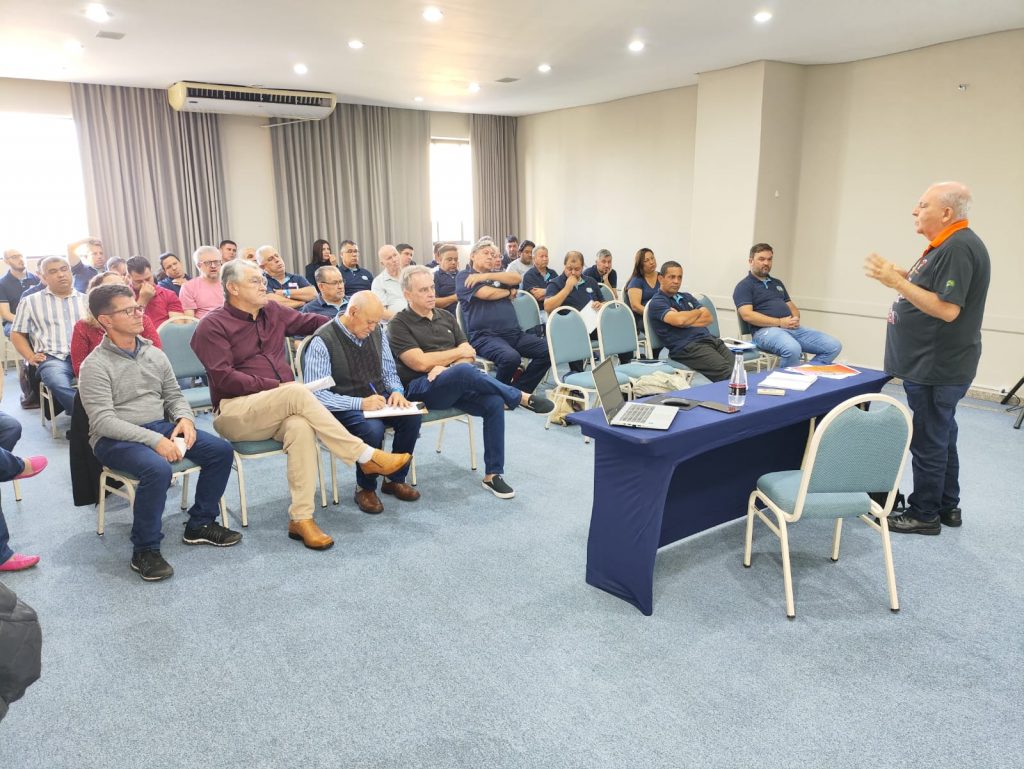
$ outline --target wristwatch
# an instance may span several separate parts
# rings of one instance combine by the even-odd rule
[[[499,288],[503,287],[502,283],[497,280],[493,280],[492,283],[493,287],[498,288]]]

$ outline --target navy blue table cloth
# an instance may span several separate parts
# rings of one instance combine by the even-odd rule
[[[580,425],[583,434],[595,439],[594,497],[588,543],[586,582],[631,603],[647,616],[653,612],[653,571],[658,548],[718,525],[745,516],[748,497],[761,474],[800,467],[809,433],[809,420],[824,416],[836,405],[856,395],[880,391],[890,377],[883,372],[862,368],[860,374],[840,381],[820,378],[805,391],[787,391],[784,396],[756,395],[757,385],[768,373],[750,374],[747,400],[740,413],[726,414],[702,408],[679,412],[668,431],[610,427],[599,408],[568,416],[569,421]],[[727,403],[727,381],[684,390],[681,397]]]

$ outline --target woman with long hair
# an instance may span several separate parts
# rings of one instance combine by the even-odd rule
[[[637,329],[641,334],[644,330],[643,315],[645,306],[656,294],[659,289],[657,264],[654,253],[650,248],[642,247],[635,254],[633,271],[626,287],[626,297],[629,305],[634,313]]]
[[[310,285],[316,286],[315,273],[318,268],[325,265],[337,265],[337,259],[332,252],[331,247],[328,241],[323,239],[317,239],[313,244],[310,262],[305,267],[305,276]]]

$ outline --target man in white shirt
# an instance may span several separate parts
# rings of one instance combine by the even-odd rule
[[[383,269],[372,281],[371,288],[383,306],[382,320],[386,323],[396,314],[408,306],[399,279],[401,268],[401,256],[394,245],[386,245],[379,248],[378,257]]]

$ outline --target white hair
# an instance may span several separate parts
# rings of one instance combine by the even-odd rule
[[[196,269],[199,269],[199,261],[203,255],[210,254],[216,255],[218,259],[221,258],[221,253],[218,248],[208,245],[202,245],[195,250],[192,255],[193,263]]]

